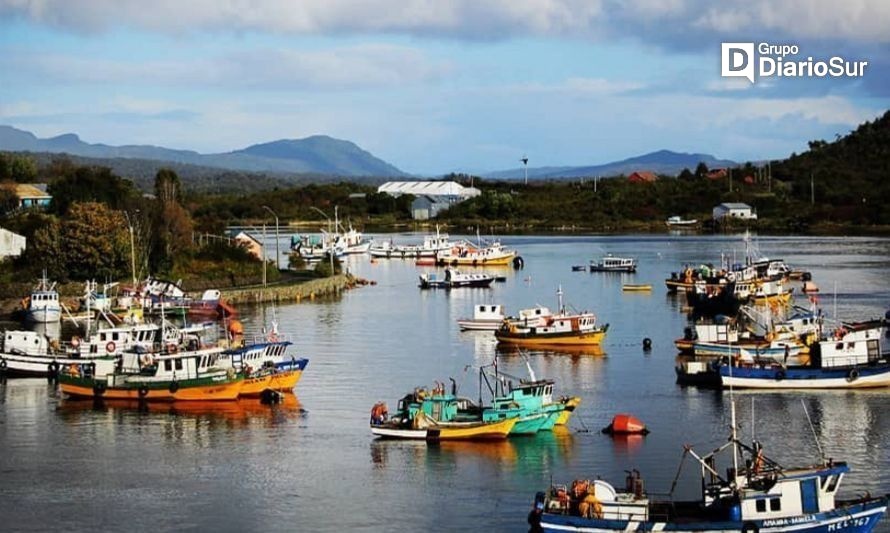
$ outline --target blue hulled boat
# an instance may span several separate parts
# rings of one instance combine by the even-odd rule
[[[652,498],[645,492],[642,478],[636,470],[628,474],[623,492],[602,480],[576,480],[571,486],[555,485],[546,492],[537,492],[534,508],[528,517],[532,528],[550,532],[574,531],[580,532],[632,531],[717,532],[739,531],[752,533],[788,531],[803,532],[868,532],[873,530],[885,512],[890,495],[872,497],[868,495],[852,500],[835,499],[842,480],[849,469],[846,463],[829,460],[817,465],[799,468],[784,468],[764,455],[761,445],[756,440],[749,446],[738,441],[734,428],[728,443],[701,457],[688,445],[684,451],[701,464],[701,498],[693,501],[674,501],[669,497],[663,500]],[[717,456],[722,451],[731,451],[731,462],[723,476],[718,471]],[[735,428],[735,409],[732,405],[732,427]]]

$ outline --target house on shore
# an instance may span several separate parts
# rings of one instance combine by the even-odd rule
[[[723,203],[713,208],[712,215],[714,220],[718,222],[729,220],[756,220],[757,216],[752,207],[743,203]]]
[[[15,194],[18,199],[18,207],[24,209],[35,207],[48,208],[53,197],[46,192],[46,184],[29,184],[17,183],[15,186]]]
[[[258,259],[262,260],[263,250],[262,243],[257,239],[245,231],[241,231],[232,238],[236,243],[245,247],[249,253]]]
[[[637,171],[630,174],[627,178],[629,182],[636,183],[651,183],[657,181],[658,177],[655,173],[647,171]]]

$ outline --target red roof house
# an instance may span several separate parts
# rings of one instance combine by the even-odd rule
[[[628,177],[628,181],[635,183],[649,183],[657,181],[658,177],[655,173],[646,171],[639,171],[633,173]]]

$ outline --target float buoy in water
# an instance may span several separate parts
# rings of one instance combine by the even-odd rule
[[[613,418],[609,426],[603,428],[602,432],[606,434],[616,435],[617,434],[641,434],[646,436],[649,432],[644,423],[632,415],[626,414],[616,414]]]

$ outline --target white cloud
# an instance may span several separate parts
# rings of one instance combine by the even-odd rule
[[[362,44],[314,51],[301,51],[281,49],[256,49],[233,52],[208,59],[153,60],[142,62],[88,58],[66,54],[45,54],[25,52],[0,56],[0,66],[17,77],[29,74],[42,80],[50,79],[68,83],[127,83],[145,86],[171,86],[245,88],[255,88],[267,90],[342,89],[402,86],[440,78],[450,73],[454,67],[447,61],[434,60],[415,48],[382,44]]]
[[[717,3],[707,0],[361,0],[268,0],[261,2],[250,0],[155,0],[150,7],[140,0],[0,0],[0,16],[19,17],[41,24],[86,33],[105,31],[123,26],[157,33],[182,34],[199,31],[304,34],[349,34],[388,33],[490,40],[529,35],[552,37],[581,36],[592,39],[631,35],[644,41],[663,43],[667,35],[681,40],[691,31],[706,31],[727,35],[766,30],[790,37],[862,42],[890,43],[890,3],[885,0],[788,0],[781,2],[770,0],[735,0]]]

